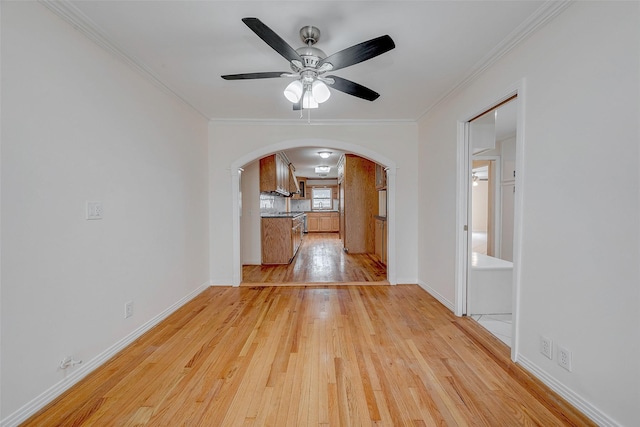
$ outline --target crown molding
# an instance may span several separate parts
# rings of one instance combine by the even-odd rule
[[[572,4],[574,0],[546,0],[535,12],[515,29],[488,53],[469,70],[458,83],[445,93],[432,104],[421,114],[416,119],[417,123],[425,117],[434,109],[449,98],[467,86],[476,79],[487,69],[537,31],[561,13]]]
[[[164,93],[176,98],[204,118],[209,120],[209,118],[180,95],[159,78],[155,73],[139,59],[129,53],[111,39],[106,32],[99,28],[99,26],[83,13],[68,0],[37,0],[44,6],[84,35],[89,39],[102,48],[122,61],[148,80]]]
[[[363,119],[312,119],[309,123],[305,118],[301,119],[257,119],[241,118],[237,119],[227,118],[214,118],[209,120],[209,123],[255,125],[271,125],[294,126],[322,126],[320,125],[331,126],[358,125],[397,125],[418,124],[414,119],[391,119],[385,120]]]

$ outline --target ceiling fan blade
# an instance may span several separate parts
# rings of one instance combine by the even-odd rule
[[[290,62],[295,60],[302,64],[304,62],[300,55],[285,41],[272,30],[257,18],[248,17],[241,20],[257,35],[277,52]]]
[[[330,70],[335,70],[347,67],[367,60],[377,56],[395,48],[395,44],[389,35],[385,35],[358,44],[338,52],[325,58],[318,63],[317,67],[321,68],[324,63],[329,63],[333,66]]]
[[[282,77],[286,77],[285,76],[290,73],[286,72],[260,72],[256,73],[248,73],[225,75],[220,76],[226,80],[232,80],[253,79],[276,78]]]
[[[327,79],[333,79],[334,83],[329,86],[342,92],[364,99],[370,101],[374,101],[381,95],[376,92],[370,89],[352,81],[335,76],[331,75],[332,76],[326,76]]]

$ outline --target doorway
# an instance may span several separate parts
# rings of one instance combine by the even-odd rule
[[[263,147],[243,156],[235,161],[231,166],[233,205],[233,286],[239,286],[242,281],[242,253],[244,249],[242,245],[243,235],[241,228],[241,223],[248,211],[248,207],[242,204],[243,195],[241,182],[247,178],[247,170],[242,171],[243,167],[265,156],[281,151],[286,151],[290,149],[321,146],[327,148],[353,153],[379,164],[387,166],[387,185],[388,193],[386,210],[388,218],[387,227],[387,257],[386,268],[387,284],[396,285],[395,222],[395,194],[396,180],[395,173],[396,169],[395,162],[367,148],[353,144],[339,141],[323,140],[314,140],[311,145],[305,140],[291,140]]]
[[[516,157],[521,158],[518,141],[522,139],[518,134],[518,97],[513,95],[489,108],[464,123],[464,148],[466,160],[461,166],[466,185],[465,190],[466,206],[464,218],[467,229],[464,239],[462,292],[464,296],[460,314],[472,317],[481,325],[511,348],[514,356],[516,340],[514,318],[515,313],[517,265],[514,253],[517,249],[515,228],[516,218]]]

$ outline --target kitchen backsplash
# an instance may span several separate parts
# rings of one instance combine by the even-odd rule
[[[260,210],[261,214],[266,213],[273,213],[282,212],[286,211],[286,199],[280,196],[276,196],[268,193],[260,193]]]
[[[311,200],[298,200],[275,195],[268,193],[260,193],[260,214],[284,212],[287,211],[287,201],[289,201],[289,211],[296,212],[304,212],[311,211]],[[339,200],[334,198],[332,205],[334,210],[338,210],[339,204]]]
[[[310,211],[311,209],[311,201],[309,200],[291,200],[291,211],[297,212]]]

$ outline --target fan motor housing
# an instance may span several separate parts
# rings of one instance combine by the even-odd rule
[[[304,67],[310,67],[315,68],[320,60],[326,58],[326,54],[321,50],[315,47],[311,46],[306,46],[296,49],[296,52],[303,58],[304,62]]]

